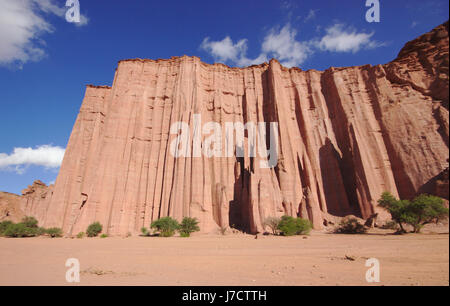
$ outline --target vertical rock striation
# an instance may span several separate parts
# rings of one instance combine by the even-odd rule
[[[88,86],[80,111],[74,126],[52,196],[37,207],[28,205],[24,209],[26,214],[34,213],[45,227],[60,226],[68,234],[76,234],[95,221],[101,222],[109,235],[117,235],[135,232],[159,218],[168,215],[178,219],[187,216],[199,218],[202,231],[212,231],[219,227],[232,226],[250,232],[264,231],[264,218],[286,214],[309,218],[318,229],[329,215],[340,216],[351,214],[367,218],[376,211],[383,216],[376,203],[384,190],[404,198],[412,197],[419,192],[433,192],[433,186],[429,182],[448,166],[449,111],[448,106],[448,22],[415,40],[406,44],[396,60],[384,65],[337,68],[331,68],[326,71],[287,69],[275,61],[245,68],[231,68],[222,64],[207,65],[198,58],[184,56],[165,60],[124,60],[119,62],[112,87]],[[278,160],[275,168],[259,167],[260,155],[249,158],[248,132],[243,147],[244,157],[173,157],[169,147],[178,135],[169,133],[174,122],[184,122],[191,126],[189,148],[196,147],[195,138],[202,126],[194,126],[195,115],[201,115],[202,123],[217,122],[225,132],[225,122],[276,122],[278,126]],[[201,133],[202,143],[211,135]]]

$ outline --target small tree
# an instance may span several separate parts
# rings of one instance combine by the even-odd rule
[[[437,223],[441,220],[447,218],[449,214],[449,208],[444,207],[442,199],[438,197],[430,195],[423,194],[418,196],[411,201],[408,206],[407,213],[405,218],[405,222],[411,225],[414,233],[419,233],[423,226],[430,223]]]
[[[277,235],[278,231],[278,227],[281,220],[280,218],[276,217],[267,217],[264,222],[264,225],[270,228],[273,234],[273,235]]]
[[[378,206],[383,208],[389,212],[393,221],[397,223],[400,228],[399,232],[404,233],[406,232],[403,226],[402,222],[404,222],[405,215],[407,209],[408,201],[403,201],[396,199],[393,195],[388,192],[383,192],[381,197],[378,201]]]
[[[158,231],[159,231],[161,236],[164,237],[170,237],[174,235],[176,230],[180,227],[178,221],[170,217],[163,217],[151,223],[151,224],[150,228],[154,228]]]
[[[285,236],[300,235],[304,235],[309,233],[312,228],[312,225],[310,221],[305,219],[298,218],[294,218],[290,216],[289,216],[284,215],[279,223],[278,228],[282,233]]]
[[[63,233],[61,228],[53,227],[54,228],[50,228],[46,230],[46,233],[52,238],[58,237],[62,237]]]
[[[87,229],[86,232],[87,236],[90,237],[96,237],[102,230],[102,226],[99,222],[95,222],[91,224],[90,224]]]
[[[179,232],[180,230],[180,235],[183,237],[189,237],[192,232],[200,231],[200,229],[198,225],[199,222],[198,221],[196,218],[184,217],[180,225]]]
[[[340,234],[361,234],[366,233],[367,229],[355,218],[349,218],[347,219],[343,219],[335,230],[334,232]]]
[[[443,219],[448,217],[449,213],[449,208],[444,207],[442,199],[438,197],[424,194],[418,196],[411,201],[407,200],[398,200],[389,193],[383,193],[381,198],[378,202],[379,206],[387,210],[391,215],[392,220],[398,224],[401,232],[406,232],[402,223],[405,223],[411,225],[414,233],[419,233],[424,225],[435,222],[436,223]]]

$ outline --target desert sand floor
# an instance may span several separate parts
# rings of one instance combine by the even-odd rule
[[[319,232],[314,232],[306,238],[299,236],[294,237],[254,236],[241,234],[219,235],[199,235],[188,238],[131,237],[127,238],[90,238],[78,239],[58,238],[54,239],[42,237],[20,239],[0,238],[0,285],[444,285],[449,286],[449,232],[442,234],[411,234],[398,236],[379,231],[365,235],[338,235]],[[369,258],[376,258],[380,261],[381,283],[366,283],[365,276],[367,269],[364,262]],[[81,283],[67,283],[65,279],[67,269],[65,263],[68,258],[76,258],[80,261]],[[355,257],[353,261],[345,257]]]

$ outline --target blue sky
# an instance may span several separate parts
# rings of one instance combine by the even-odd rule
[[[118,60],[128,58],[168,58],[172,56],[195,55],[207,63],[220,62],[240,66],[260,62],[275,57],[288,66],[297,66],[305,70],[312,69],[324,70],[331,66],[347,66],[385,63],[395,58],[403,44],[448,20],[448,0],[417,1],[380,0],[380,23],[368,23],[365,18],[366,11],[365,0],[308,1],[236,0],[155,1],[149,0],[80,0],[81,22],[76,24],[67,22],[65,18],[65,0],[0,0],[0,190],[18,193],[37,178],[47,183],[56,179],[60,162],[83,97],[86,84],[111,85]]]

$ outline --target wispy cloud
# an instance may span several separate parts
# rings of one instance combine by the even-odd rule
[[[350,28],[345,28],[344,24],[338,23],[326,29],[326,35],[321,38],[317,43],[318,48],[324,51],[341,52],[351,52],[355,53],[364,48],[366,49],[370,49],[382,46],[384,44],[373,40],[372,37],[374,34],[374,32],[368,33],[361,32],[357,32],[357,30]]]
[[[65,16],[66,8],[58,6],[54,0],[0,0],[0,65],[9,65],[13,64],[18,65],[20,69],[27,62],[39,61],[46,56],[45,48],[45,42],[42,38],[43,35],[54,32],[54,27],[44,18],[50,15],[54,15],[64,18]],[[79,26],[85,25],[89,22],[86,16],[80,15],[80,23],[75,23]]]
[[[363,49],[371,49],[383,46],[386,44],[371,39],[375,32],[367,33],[348,27],[341,23],[337,23],[327,28],[324,35],[308,40],[301,41],[297,37],[297,32],[289,23],[281,28],[272,28],[267,32],[261,45],[260,54],[255,58],[248,58],[247,54],[248,46],[248,40],[244,38],[237,41],[235,44],[229,36],[219,41],[213,41],[208,37],[204,39],[200,46],[203,50],[208,52],[215,60],[225,63],[230,63],[239,66],[247,66],[253,64],[259,64],[272,57],[277,58],[284,66],[291,67],[298,66],[305,62],[308,58],[318,51],[340,52],[351,52],[355,53]],[[315,14],[314,10],[311,16]],[[316,30],[320,31],[321,27]]]
[[[310,9],[307,16],[305,17],[304,21],[305,23],[311,20],[316,18],[316,14],[318,10],[316,10]]]
[[[42,145],[35,148],[28,147],[24,148],[19,147],[14,149],[12,154],[0,153],[0,170],[12,171],[12,170],[19,174],[23,173],[27,167],[31,165],[42,166],[46,168],[58,168],[61,164],[65,153],[65,149],[58,146]]]

